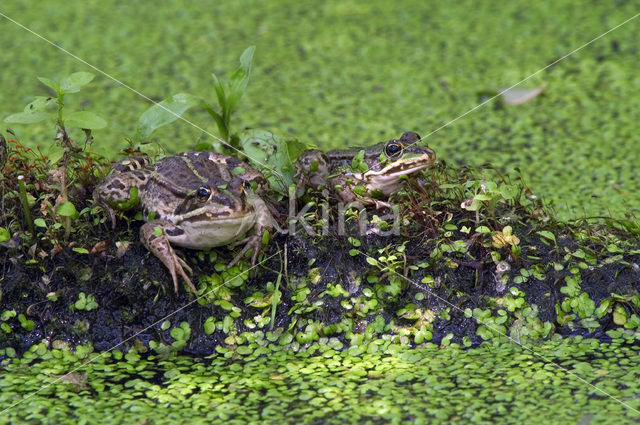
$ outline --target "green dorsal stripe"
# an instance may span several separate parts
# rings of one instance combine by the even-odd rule
[[[185,156],[182,156],[181,159],[185,162],[188,167],[197,178],[205,184],[208,180],[201,176],[194,167],[189,158]]]

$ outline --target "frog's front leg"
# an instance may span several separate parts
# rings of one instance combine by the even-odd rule
[[[140,230],[140,238],[145,247],[161,260],[170,272],[172,277],[176,294],[178,293],[178,274],[182,277],[192,292],[198,296],[198,291],[191,281],[188,275],[192,273],[192,269],[175,252],[170,243],[170,238],[172,234],[176,236],[184,232],[169,221],[159,219],[145,223]]]
[[[252,252],[251,266],[255,266],[259,254],[262,246],[263,236],[265,232],[273,229],[275,221],[267,205],[264,200],[255,194],[251,193],[247,195],[247,202],[254,208],[255,216],[251,219],[255,220],[253,227],[252,235],[239,241],[233,242],[232,247],[244,244],[243,248],[228,265],[229,268],[235,265],[251,248]]]

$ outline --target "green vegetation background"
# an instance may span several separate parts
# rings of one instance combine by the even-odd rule
[[[325,148],[367,144],[397,136],[407,129],[425,135],[480,103],[482,89],[510,86],[638,12],[633,1],[602,2],[566,1],[534,3],[522,0],[509,2],[339,1],[296,2],[292,1],[176,2],[54,1],[31,4],[9,0],[3,2],[2,12],[156,101],[184,90],[215,100],[210,74],[213,70],[224,78],[237,66],[237,57],[249,44],[257,45],[251,82],[234,118],[236,127],[258,128],[316,143]],[[640,34],[638,22],[631,22],[528,81],[525,86],[534,87],[544,82],[549,84],[544,96],[522,106],[504,107],[495,102],[470,114],[425,140],[445,161],[476,165],[489,161],[505,172],[519,166],[536,192],[553,201],[563,218],[605,214],[617,216],[640,211],[638,144],[640,124],[640,64],[637,43]],[[18,111],[43,89],[36,76],[56,77],[91,69],[2,17],[0,24],[3,42],[0,117]],[[101,75],[80,95],[82,104],[108,119],[109,128],[96,132],[95,149],[116,158],[119,149],[125,147],[124,137],[132,136],[138,116],[150,105],[143,98]],[[188,150],[206,136],[183,122],[157,132],[158,140],[171,151]],[[49,126],[13,126],[25,142],[49,144],[53,133]],[[203,113],[189,112],[187,118],[214,132],[213,121]]]

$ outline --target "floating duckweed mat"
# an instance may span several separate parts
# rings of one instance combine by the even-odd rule
[[[618,424],[637,423],[640,409],[640,371],[636,366],[640,361],[638,347],[616,343],[601,343],[594,339],[569,338],[530,346],[539,356],[514,344],[487,344],[467,350],[454,343],[445,348],[430,344],[412,349],[383,339],[346,350],[337,350],[325,339],[298,353],[276,350],[267,356],[250,354],[229,359],[219,356],[205,358],[142,356],[134,352],[83,353],[80,359],[69,351],[33,348],[20,359],[4,360],[0,383],[0,410],[0,423],[154,423],[289,423],[310,424],[329,423],[370,424],[383,423],[491,423]],[[593,386],[618,399],[614,400]]]

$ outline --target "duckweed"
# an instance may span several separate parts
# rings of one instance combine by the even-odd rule
[[[170,422],[208,423],[215,420],[230,423],[318,423],[361,423],[382,421],[393,423],[488,423],[576,423],[586,417],[599,424],[618,424],[635,423],[640,405],[637,397],[640,372],[635,366],[640,360],[639,350],[629,345],[576,338],[545,342],[534,347],[534,353],[511,344],[488,344],[469,350],[451,342],[448,334],[441,345],[425,344],[412,349],[380,339],[344,350],[341,342],[334,338],[321,338],[308,348],[297,353],[275,347],[263,347],[263,355],[256,355],[257,347],[238,350],[232,362],[220,354],[201,360],[173,355],[163,360],[153,355],[142,356],[131,350],[120,362],[121,353],[93,353],[86,351],[80,356],[63,349],[40,350],[35,347],[20,357],[3,361],[3,378],[0,382],[0,423],[76,421],[79,417],[89,422],[111,423]],[[625,406],[581,381],[578,377],[624,402]],[[63,375],[80,365],[81,357],[93,360],[70,375]]]

